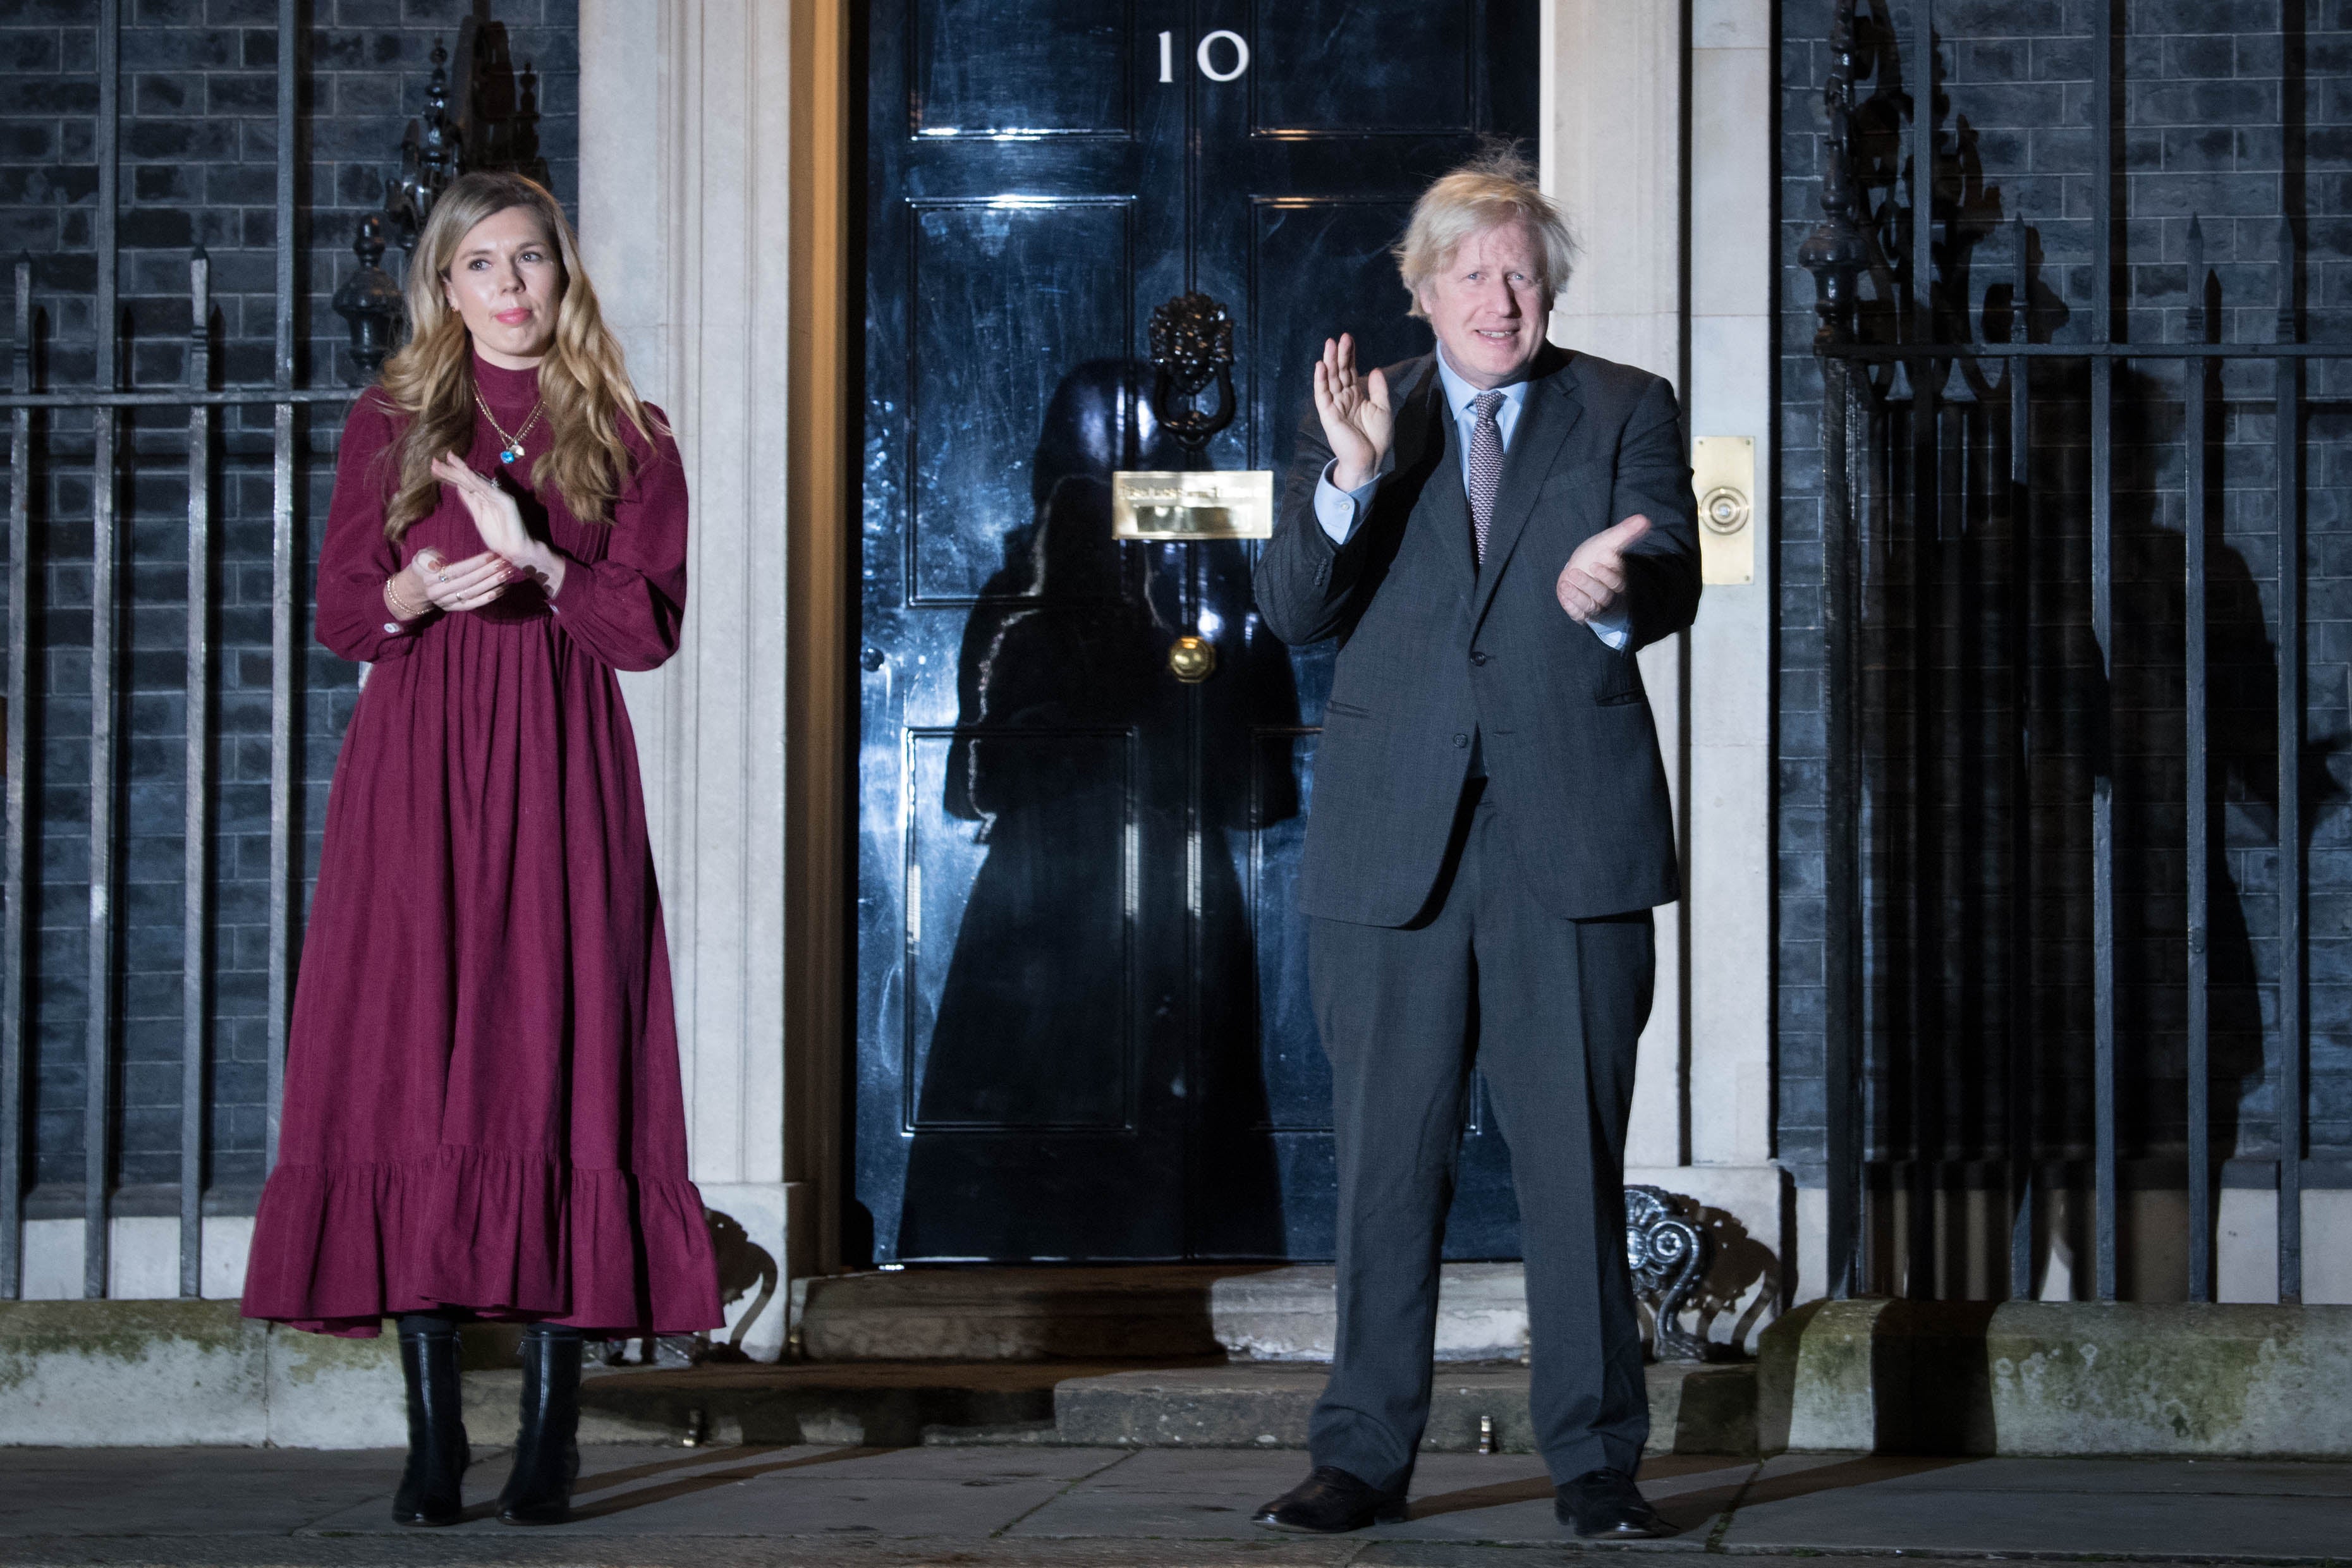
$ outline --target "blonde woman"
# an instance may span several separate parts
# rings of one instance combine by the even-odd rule
[[[720,1324],[716,1274],[698,1194],[688,1179],[668,966],[632,736],[614,672],[655,668],[675,652],[686,593],[687,497],[681,464],[661,413],[635,397],[560,208],[542,187],[515,175],[472,173],[453,182],[432,210],[406,281],[412,337],[348,419],[317,581],[317,635],[337,655],[373,664],[337,763],[292,1019],[279,1158],[261,1200],[243,1310],[318,1333],[373,1337],[385,1315],[398,1317],[411,1449],[394,1510],[402,1523],[453,1523],[468,1455],[459,1413],[457,1323],[468,1318],[527,1323],[521,1438],[499,1511],[509,1523],[555,1522],[570,1507],[583,1335],[691,1333]]]

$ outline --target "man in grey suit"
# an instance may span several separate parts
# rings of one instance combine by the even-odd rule
[[[1649,1430],[1641,1342],[1623,1239],[1622,1172],[1636,1053],[1655,972],[1651,908],[1679,896],[1672,807],[1634,651],[1691,624],[1700,592],[1696,509],[1675,395],[1660,377],[1548,344],[1549,310],[1572,254],[1565,225],[1522,162],[1502,155],[1450,173],[1423,194],[1398,255],[1403,280],[1438,341],[1434,354],[1360,376],[1349,335],[1326,344],[1276,525],[1255,578],[1264,623],[1287,643],[1340,641],[1318,753],[1300,883],[1318,1028],[1333,1068],[1339,1188],[1339,1327],[1333,1372],[1310,1425],[1311,1476],[1255,1516],[1268,1527],[1328,1532],[1400,1518],[1430,1398],[1439,1261],[1471,1069],[1483,1069],[1510,1155],[1521,1216],[1532,1341],[1531,1415],[1565,1524],[1585,1539],[1664,1533],[1632,1479]]]

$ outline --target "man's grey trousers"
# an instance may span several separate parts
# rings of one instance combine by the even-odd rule
[[[1401,1491],[1409,1480],[1429,1407],[1441,1250],[1473,1067],[1482,1070],[1508,1152],[1520,1210],[1532,1345],[1530,1405],[1535,1436],[1555,1483],[1603,1466],[1634,1473],[1649,1427],[1641,1337],[1624,1243],[1622,1166],[1639,1036],[1649,1010],[1655,964],[1650,913],[1571,922],[1545,911],[1521,876],[1496,808],[1473,781],[1431,904],[1413,924],[1399,929],[1317,919],[1310,924],[1310,976],[1321,1040],[1333,1066],[1338,1176],[1338,1334],[1333,1372],[1309,1427],[1312,1464],[1337,1466],[1381,1490]]]

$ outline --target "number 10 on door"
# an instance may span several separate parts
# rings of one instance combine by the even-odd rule
[[[1195,62],[1201,73],[1211,80],[1222,83],[1236,79],[1247,71],[1251,57],[1247,43],[1239,34],[1228,29],[1214,30],[1202,37],[1195,51]],[[1159,32],[1160,83],[1175,82],[1175,47],[1173,32]],[[1230,44],[1233,57],[1230,68],[1220,70],[1215,62],[1215,46],[1222,42]]]

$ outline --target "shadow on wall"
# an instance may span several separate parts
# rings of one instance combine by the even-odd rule
[[[1783,1272],[1777,1254],[1751,1235],[1738,1218],[1720,1209],[1694,1205],[1693,1219],[1699,1226],[1708,1249],[1708,1264],[1693,1303],[1694,1331],[1701,1340],[1752,1354],[1755,1340],[1782,1300]]]
[[[730,1309],[749,1296],[752,1301],[728,1331],[605,1340],[601,1359],[605,1365],[690,1365],[708,1362],[741,1363],[753,1359],[742,1349],[754,1326],[772,1306],[782,1283],[779,1262],[766,1249],[752,1241],[741,1223],[724,1212],[706,1207],[705,1216],[716,1259],[722,1309]],[[514,1331],[509,1343],[502,1339],[490,1364],[509,1364],[520,1343],[520,1330]]]
[[[750,1295],[754,1298],[735,1322],[723,1344],[714,1343],[702,1359],[730,1361],[749,1360],[741,1348],[756,1322],[773,1305],[780,1285],[780,1267],[773,1255],[750,1239],[744,1227],[732,1217],[712,1208],[705,1211],[716,1254],[722,1307],[729,1310]]]
[[[1698,1245],[1698,1265],[1686,1284],[1655,1269],[1644,1273],[1642,1260],[1659,1251],[1656,1241],[1644,1237],[1632,1218],[1640,1212],[1639,1204],[1629,1205],[1628,1253],[1637,1279],[1637,1302],[1652,1359],[1717,1362],[1740,1359],[1754,1354],[1759,1336],[1780,1309],[1785,1284],[1780,1260],[1732,1214],[1682,1195],[1653,1187],[1631,1187],[1628,1194],[1647,1193],[1663,1201],[1667,1218],[1691,1227]],[[1671,1301],[1674,1328],[1661,1343],[1657,1313]]]
[[[2113,802],[2115,1029],[2136,1053],[2115,1084],[2115,1138],[2126,1162],[2176,1169],[2187,1152],[2187,604],[2188,539],[2204,543],[2211,1158],[2273,1159],[2282,1143],[2274,910],[2281,859],[2275,582],[2278,517],[2268,368],[2207,367],[2204,429],[2189,429],[2179,371],[2117,363],[2104,449],[2111,465],[2112,630],[2104,647],[2092,632],[2092,378],[2084,361],[2042,358],[2031,370],[2027,452],[2011,453],[2011,413],[2027,386],[2011,361],[1957,361],[1927,388],[1915,367],[1885,362],[1869,372],[1869,438],[1857,458],[1864,561],[1861,702],[1869,821],[1864,910],[1871,957],[1865,1099],[1872,1191],[1867,1290],[1957,1299],[2007,1293],[2016,1196],[1967,1184],[2030,1155],[2046,1200],[2033,1215],[2034,1294],[2085,1291],[2096,1248],[2079,1163],[2096,1142],[2091,800],[2102,788]],[[1944,82],[1942,56],[1903,61],[1894,13],[1871,0],[1855,20],[1867,97],[1854,108],[1855,148],[1874,255],[1856,329],[1866,342],[2053,343],[2081,335],[2082,269],[2045,254],[2031,182],[1987,176],[1987,145]],[[2336,655],[2316,640],[2305,649],[2306,731],[2294,769],[2313,898],[2330,897],[2347,824]],[[2228,227],[2212,267],[2190,280],[2168,256],[2116,304],[2133,339],[2200,292],[2209,336],[2269,299],[2240,282]],[[2133,1300],[2179,1299],[2186,1273],[2165,1225],[2126,1225],[2118,1239],[2118,1274]],[[2323,1104],[2341,1059],[2328,995],[2313,991],[2308,1079]],[[1932,189],[1935,277],[1923,308],[1911,189]],[[1933,180],[1917,182],[1909,168],[1917,115],[1931,119]],[[2204,455],[2208,512],[2189,517],[2185,472],[2190,450]],[[2315,476],[2305,517],[2322,528],[2335,500]],[[2314,623],[2334,612],[2314,586]]]

